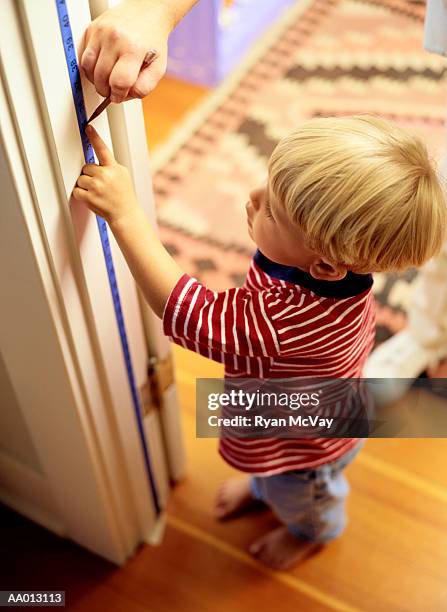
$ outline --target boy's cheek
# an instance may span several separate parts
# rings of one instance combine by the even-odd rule
[[[254,232],[253,232],[256,244],[262,249],[262,246],[267,247],[270,241],[265,229],[261,219],[255,219],[255,223],[253,225]]]

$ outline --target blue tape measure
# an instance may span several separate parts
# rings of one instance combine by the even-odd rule
[[[104,256],[121,343],[136,418],[146,466],[151,491],[157,516],[160,512],[160,506],[143,425],[140,401],[136,385],[120,298],[108,235],[107,224],[100,216],[96,217]],[[84,131],[87,121],[79,68],[76,53],[68,12],[65,0],[55,0],[68,70],[83,150],[86,163],[96,163],[93,148]]]

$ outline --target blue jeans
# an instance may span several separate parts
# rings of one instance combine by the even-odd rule
[[[360,450],[365,442],[361,441],[356,447],[337,460],[314,469],[299,470],[266,477],[255,476],[251,478],[250,484],[253,497],[266,503],[292,534],[299,538],[324,543],[338,537],[346,527],[345,501],[349,491],[349,486],[342,470],[351,462]]]

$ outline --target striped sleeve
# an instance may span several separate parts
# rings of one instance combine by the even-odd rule
[[[163,315],[163,328],[165,334],[184,347],[216,360],[226,362],[225,356],[232,355],[252,357],[273,357],[279,355],[279,345],[276,331],[271,318],[270,304],[273,299],[268,290],[262,291],[255,291],[242,288],[234,288],[219,292],[211,291],[189,275],[184,274],[172,291],[166,303]]]

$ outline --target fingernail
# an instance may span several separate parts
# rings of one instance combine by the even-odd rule
[[[150,49],[146,54],[144,59],[143,61],[143,65],[144,67],[148,67],[158,56],[158,52],[154,49]]]

